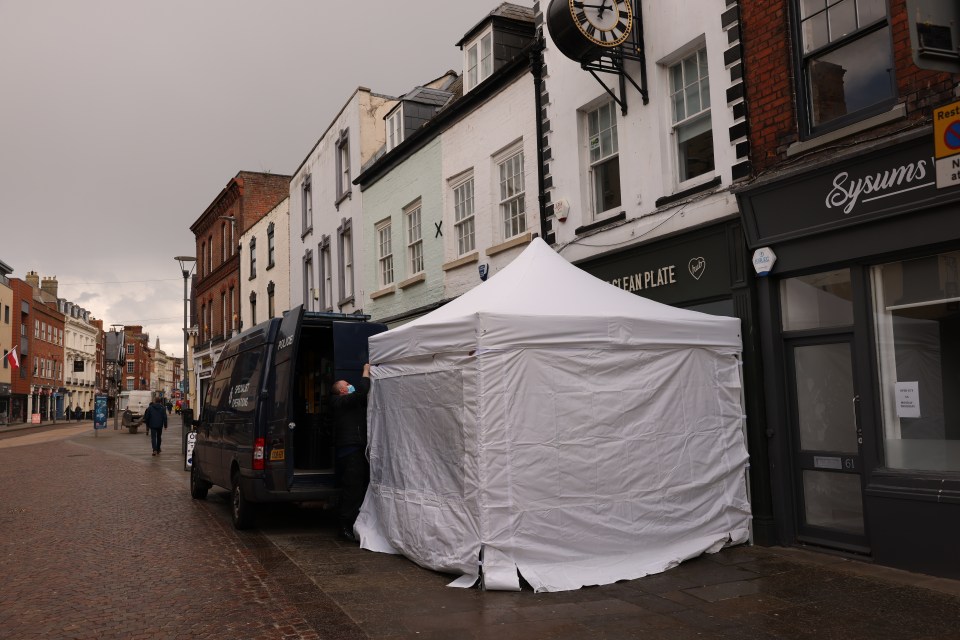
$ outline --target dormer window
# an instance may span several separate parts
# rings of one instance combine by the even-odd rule
[[[403,109],[401,103],[386,119],[387,147],[387,151],[390,151],[403,141]]]
[[[477,38],[465,47],[465,91],[471,90],[491,75],[493,71],[493,31],[491,26]]]

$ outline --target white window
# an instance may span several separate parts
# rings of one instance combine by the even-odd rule
[[[499,174],[499,183],[500,211],[503,228],[503,236],[504,240],[520,235],[526,231],[525,199],[524,184],[524,157],[522,151],[504,160],[498,164]]]
[[[457,256],[462,256],[472,252],[475,248],[474,209],[474,184],[473,175],[470,178],[455,186],[453,190],[454,202],[454,220],[455,236],[457,244]]]
[[[493,37],[492,30],[491,29],[466,48],[466,91],[471,90],[493,73]]]
[[[351,194],[351,178],[349,152],[349,131],[345,129],[341,132],[336,144],[337,154],[336,158],[337,178],[336,190],[338,203]]]
[[[221,223],[221,263],[225,262],[227,258],[227,248],[228,244],[227,237],[227,227],[226,223]]]
[[[394,272],[392,248],[392,224],[390,219],[377,225],[376,229],[377,239],[377,249],[379,284],[380,287],[386,287],[394,282]]]
[[[800,117],[809,133],[836,128],[886,109],[897,99],[897,85],[894,73],[894,46],[887,3],[881,0],[802,0],[792,16],[799,22],[797,47],[801,58],[801,88],[806,108],[801,110]],[[942,1],[941,5],[956,4]]]
[[[352,219],[345,220],[338,228],[339,274],[339,283],[340,297],[339,306],[343,306],[353,301],[355,290],[354,286],[352,228]]]
[[[274,223],[269,223],[267,231],[267,270],[275,266],[275,250]]]
[[[423,258],[423,250],[421,220],[421,206],[419,202],[405,211],[408,262],[409,270],[409,275],[414,275],[423,271],[424,267]]]
[[[324,235],[318,246],[319,256],[319,271],[320,297],[322,310],[332,310],[333,304],[332,273],[332,261],[329,236]]]
[[[310,175],[307,175],[302,185],[302,224],[301,232],[304,236],[308,231],[312,229],[312,180]]]
[[[317,306],[314,301],[319,299],[319,294],[315,288],[314,281],[312,250],[307,250],[303,258],[303,281],[304,309],[311,311],[316,310]]]
[[[621,205],[621,197],[617,124],[615,102],[609,102],[587,113],[588,144],[590,167],[592,205],[594,215],[599,215]]]
[[[713,138],[710,111],[709,84],[706,49],[702,48],[669,67],[672,113],[677,149],[678,177],[681,182],[694,178],[714,170]]]
[[[402,107],[398,107],[386,120],[387,136],[387,151],[391,150],[403,141],[402,116]]]

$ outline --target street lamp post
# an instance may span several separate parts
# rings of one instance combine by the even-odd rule
[[[119,344],[118,344],[116,353],[114,355],[114,366],[112,371],[114,383],[114,415],[113,426],[114,430],[118,430],[119,412],[120,389],[121,374],[120,361],[125,349],[124,345],[125,325],[114,322],[111,326],[111,333],[116,332]]]
[[[178,256],[174,258],[179,263],[184,281],[183,353],[181,387],[181,415],[184,437],[192,420],[192,410],[189,406],[189,393],[190,385],[187,349],[188,349],[188,305],[189,301],[188,294],[188,280],[196,264],[196,258],[191,256]]]

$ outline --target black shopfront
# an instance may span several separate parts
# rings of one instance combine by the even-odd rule
[[[739,217],[701,227],[577,263],[580,268],[609,283],[638,295],[666,304],[713,314],[740,318],[743,341],[744,392],[747,432],[747,444],[750,455],[750,490],[754,542],[764,545],[775,544],[777,540],[773,519],[765,421],[755,309],[755,285]]]
[[[754,182],[737,193],[749,250],[769,249],[777,256],[770,274],[756,279],[774,510],[778,539],[785,544],[807,544],[859,554],[881,564],[955,578],[960,577],[956,532],[960,530],[960,187],[937,189],[932,134],[927,130],[835,157],[830,161]]]

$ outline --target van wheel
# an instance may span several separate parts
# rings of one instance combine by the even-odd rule
[[[199,476],[198,466],[195,462],[191,467],[190,482],[190,489],[191,497],[198,500],[202,500],[206,498],[209,489],[211,485],[207,482],[203,481]]]
[[[253,523],[254,513],[254,505],[248,501],[244,495],[242,490],[238,473],[234,473],[232,479],[232,491],[231,514],[234,527],[239,530],[247,529],[251,527]]]

